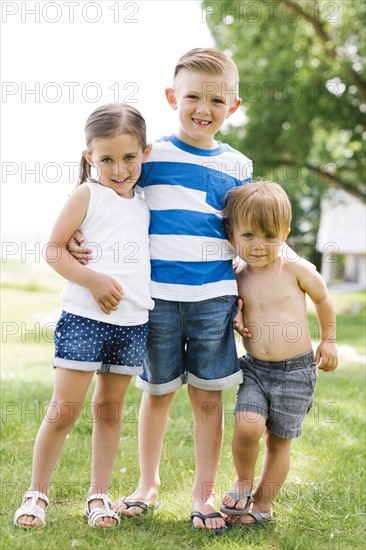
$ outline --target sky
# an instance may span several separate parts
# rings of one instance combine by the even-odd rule
[[[53,222],[76,182],[81,151],[84,147],[84,126],[86,118],[99,104],[119,101],[129,103],[141,111],[146,120],[149,141],[174,132],[177,127],[176,116],[166,101],[164,91],[167,86],[171,86],[174,67],[180,56],[193,47],[215,47],[207,26],[208,15],[197,0],[171,1],[140,0],[132,1],[32,1],[1,1],[1,83],[2,87],[1,116],[2,121],[1,140],[2,183],[1,188],[1,223],[2,257],[16,256],[25,243],[37,242],[41,250],[48,237]]]

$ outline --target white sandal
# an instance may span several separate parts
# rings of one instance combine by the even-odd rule
[[[45,509],[41,508],[37,503],[38,499],[43,500],[46,504],[46,509],[50,503],[48,497],[44,494],[38,491],[27,491],[23,496],[22,500],[22,504],[20,508],[15,512],[13,520],[13,524],[19,527],[27,529],[38,528],[43,528],[46,526],[45,515]],[[24,525],[18,522],[19,518],[24,515],[33,516],[41,520],[41,525],[37,526],[38,527]]]
[[[87,498],[84,514],[88,520],[88,524],[92,527],[97,528],[96,522],[101,518],[106,517],[110,517],[116,520],[115,528],[120,523],[120,519],[117,513],[113,510],[110,498],[105,494],[93,494]],[[91,510],[89,505],[92,500],[102,500],[105,506]],[[102,526],[98,528],[103,528]]]

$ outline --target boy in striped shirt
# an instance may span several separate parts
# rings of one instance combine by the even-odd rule
[[[196,478],[192,498],[192,528],[202,528],[219,533],[226,529],[224,521],[214,506],[214,485],[222,443],[222,427],[221,400],[222,390],[241,384],[242,375],[238,362],[232,324],[236,312],[237,286],[231,262],[236,252],[225,236],[221,213],[227,191],[252,179],[252,162],[240,152],[215,140],[215,135],[241,103],[238,93],[238,72],[234,62],[218,50],[197,48],[186,53],[179,61],[175,69],[173,87],[166,89],[167,102],[177,113],[179,121],[178,131],[153,143],[151,155],[137,184],[142,188],[151,213],[150,233],[151,275],[151,293],[156,305],[149,318],[148,349],[143,372],[136,385],[144,391],[139,418],[140,481],[136,493],[116,504],[116,510],[125,515],[136,515],[147,509],[143,505],[155,505],[160,484],[159,465],[169,410],[177,390],[186,382],[195,417]]]

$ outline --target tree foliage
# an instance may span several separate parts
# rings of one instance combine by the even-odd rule
[[[240,92],[247,122],[239,127],[230,127],[225,137],[233,146],[243,151],[254,160],[255,175],[273,177],[273,171],[284,186],[302,188],[304,194],[311,195],[311,189],[317,194],[329,186],[340,187],[360,198],[365,198],[365,158],[364,154],[366,97],[365,74],[365,15],[366,3],[362,0],[243,0],[207,1],[203,2],[204,15],[218,48],[230,53],[237,64],[240,76]]]

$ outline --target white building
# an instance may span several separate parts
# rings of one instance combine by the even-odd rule
[[[333,189],[328,196],[322,202],[320,224],[317,241],[317,250],[322,253],[322,264],[321,271],[326,283],[333,286],[342,283],[348,283],[350,287],[357,289],[366,289],[366,207],[362,201],[343,191]]]

